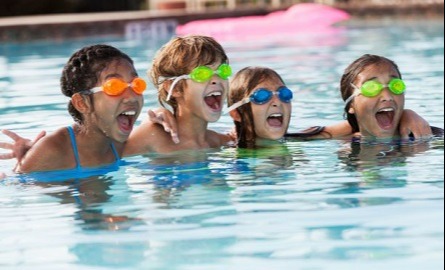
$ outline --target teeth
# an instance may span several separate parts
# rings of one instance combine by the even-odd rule
[[[128,111],[123,113],[122,114],[122,115],[129,116],[135,116],[136,115],[136,111]]]
[[[284,115],[282,114],[273,114],[268,117],[271,117],[276,118],[281,117]]]
[[[392,108],[386,108],[379,110],[379,112],[392,112],[395,110]]]
[[[214,93],[212,93],[206,96],[207,97],[215,97],[222,96],[222,93],[218,92]]]

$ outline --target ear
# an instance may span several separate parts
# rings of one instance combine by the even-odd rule
[[[231,112],[229,113],[233,120],[237,122],[241,122],[242,120],[241,121],[241,116],[238,110],[234,109],[236,110],[229,111]]]
[[[90,112],[92,107],[91,104],[91,99],[78,93],[77,93],[72,96],[71,101],[76,110],[83,114]]]
[[[355,114],[355,110],[353,106],[353,104],[352,104],[348,111],[349,114]]]

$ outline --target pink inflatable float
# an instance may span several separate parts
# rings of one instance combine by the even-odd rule
[[[282,35],[291,35],[299,33],[307,33],[328,31],[332,29],[333,24],[350,18],[349,14],[343,11],[325,5],[308,3],[306,4],[297,4],[285,11],[274,12],[265,16],[257,16],[197,21],[186,24],[178,27],[176,32],[179,36],[195,34],[211,36],[220,40],[233,40],[248,39],[259,36]]]

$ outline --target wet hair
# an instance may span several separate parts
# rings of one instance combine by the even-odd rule
[[[74,53],[64,67],[60,80],[62,93],[66,96],[71,98],[75,94],[95,87],[100,78],[101,73],[112,61],[122,59],[126,60],[134,65],[133,60],[126,54],[116,48],[108,45],[99,44],[97,45],[87,46]],[[70,114],[76,122],[81,123],[84,121],[83,116],[79,111],[78,112],[70,101],[68,105],[68,110]]]
[[[190,36],[174,38],[160,49],[154,59],[149,75],[153,83],[158,90],[158,100],[163,107],[166,103],[172,107],[176,114],[177,106],[177,102],[173,96],[168,102],[166,101],[169,89],[173,81],[168,78],[190,74],[192,70],[199,66],[205,66],[214,64],[218,62],[224,63],[228,63],[228,58],[222,46],[214,39],[210,37],[192,35]],[[183,91],[186,85],[186,81],[181,81],[175,87],[176,91]]]
[[[261,67],[247,67],[238,72],[231,81],[228,102],[230,106],[250,96],[256,89],[258,85],[268,80],[280,80],[284,85],[284,81],[280,75],[275,71],[269,68]],[[238,139],[238,147],[243,148],[256,148],[256,138],[257,136],[255,130],[254,118],[251,104],[247,104],[237,109],[237,110],[241,117],[241,122],[234,121],[235,123]]]
[[[345,101],[354,94],[355,90],[352,86],[357,78],[368,66],[373,65],[384,64],[388,64],[392,65],[397,72],[400,78],[402,78],[399,68],[395,62],[387,58],[376,55],[366,54],[356,60],[346,68],[340,82],[340,89],[343,100]],[[345,105],[345,115],[347,120],[351,126],[354,133],[360,131],[357,119],[355,114],[350,114],[349,110],[351,107],[352,101]]]

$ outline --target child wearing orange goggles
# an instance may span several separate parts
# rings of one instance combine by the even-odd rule
[[[70,98],[68,109],[73,118],[75,123],[67,127],[60,128],[52,134],[47,136],[39,135],[35,143],[26,140],[9,131],[2,132],[15,140],[15,145],[2,143],[0,147],[14,150],[14,147],[21,147],[26,154],[14,152],[1,158],[18,158],[18,163],[15,171],[24,173],[40,171],[69,170],[76,172],[87,172],[98,167],[118,168],[125,144],[143,107],[143,98],[142,94],[146,87],[145,82],[138,77],[133,61],[128,55],[113,47],[106,45],[95,45],[82,48],[73,54],[63,69],[61,80],[61,88],[64,95]]]

